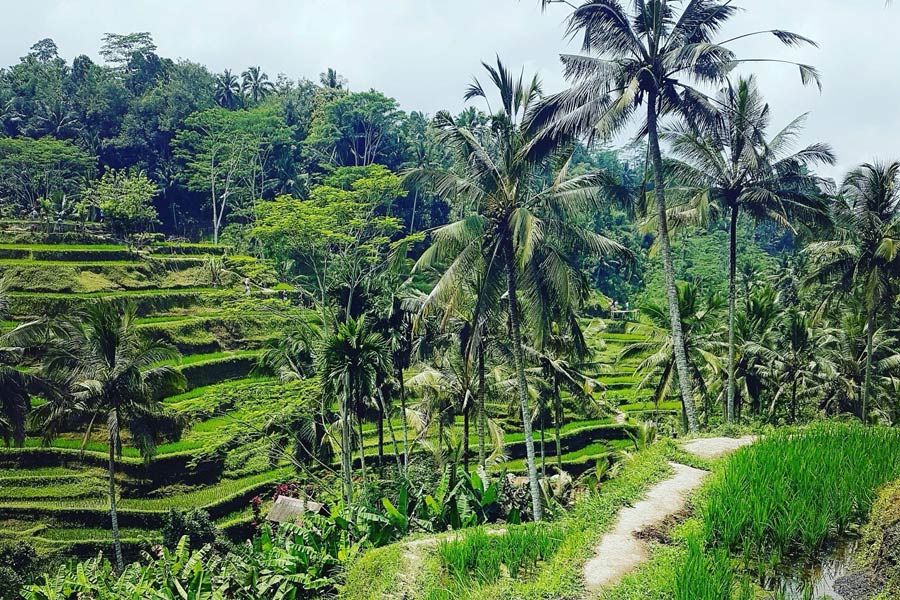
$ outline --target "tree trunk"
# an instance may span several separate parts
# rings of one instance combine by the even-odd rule
[[[478,391],[476,423],[478,439],[479,464],[483,472],[486,468],[486,460],[485,439],[486,431],[485,394],[485,376],[484,353],[484,342],[483,337],[480,337],[478,347]]]
[[[529,482],[534,520],[539,522],[543,517],[541,496],[535,459],[535,452],[531,422],[531,413],[524,362],[516,281],[515,258],[511,240],[506,242],[505,255],[507,275],[510,325],[517,382],[525,442]]]
[[[728,330],[728,376],[727,389],[726,420],[729,424],[734,420],[736,412],[735,407],[735,317],[736,291],[737,226],[738,218],[738,207],[736,203],[731,208],[730,223],[729,266]]]
[[[555,436],[557,460],[557,466],[560,473],[562,473],[561,432],[562,411],[561,398],[560,398],[558,382],[554,375],[554,418]]]
[[[796,424],[797,420],[797,380],[796,375],[791,383],[791,425]]]
[[[667,210],[665,198],[665,183],[662,158],[659,141],[657,115],[657,91],[651,90],[648,100],[648,121],[649,143],[655,178],[654,194],[657,207],[659,223],[659,242],[664,270],[674,354],[682,401],[690,433],[699,433],[699,424],[693,398],[690,374],[685,346],[672,257],[667,219]]]
[[[118,574],[124,570],[124,563],[120,538],[116,506],[116,493],[115,474],[116,470],[115,459],[115,455],[117,444],[115,439],[109,439],[109,464],[108,468],[109,478],[109,493],[111,526]]]
[[[401,422],[403,441],[403,456],[404,472],[408,472],[409,454],[408,425],[407,424],[406,405],[405,386],[403,369],[398,365],[396,368],[396,376],[398,380],[400,400],[401,410]]]
[[[385,418],[384,403],[383,397],[382,400],[379,404],[379,411],[377,427],[378,443],[378,466],[380,470],[383,469],[384,461],[384,422]]]
[[[349,416],[349,388],[344,396],[341,405],[341,452],[342,474],[345,500],[348,506],[352,503],[353,496],[352,477],[351,442],[351,432]]]
[[[361,471],[363,487],[365,489],[367,475],[366,470],[365,452],[363,430],[363,420],[361,416],[357,420],[357,432],[360,448],[359,450],[361,463]]]
[[[866,343],[867,351],[865,369],[865,378],[862,397],[861,416],[863,424],[867,424],[867,411],[871,390],[872,368],[873,340],[876,321],[874,306],[869,308],[867,319],[867,324]]]
[[[468,474],[469,463],[468,459],[469,455],[469,444],[470,422],[470,416],[471,406],[467,403],[464,409],[464,429],[463,452],[463,461],[464,469]]]
[[[545,436],[545,414],[542,406],[540,417],[540,443],[541,465],[541,475],[544,480],[547,477],[546,470]]]

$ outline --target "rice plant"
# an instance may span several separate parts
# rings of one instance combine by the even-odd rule
[[[705,540],[708,545],[732,550],[758,562],[766,556],[769,566],[775,566],[794,554],[810,556],[864,520],[875,498],[878,487],[900,476],[900,431],[834,423],[817,425],[801,430],[792,429],[780,431],[737,453],[716,477],[701,508],[704,520]]]

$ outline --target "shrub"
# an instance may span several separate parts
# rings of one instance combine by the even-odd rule
[[[29,543],[22,541],[12,542],[0,541],[0,600],[12,600],[20,597],[20,592],[23,586],[29,583],[38,575],[39,559],[37,552]]]
[[[193,548],[215,543],[220,533],[211,519],[209,513],[202,509],[197,508],[186,510],[172,508],[166,516],[162,530],[163,544],[169,548],[174,548],[182,537],[187,537]]]

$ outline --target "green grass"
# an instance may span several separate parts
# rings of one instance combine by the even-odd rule
[[[880,486],[900,477],[900,430],[836,424],[819,424],[802,430],[791,429],[778,431],[752,446],[739,451],[716,476],[701,507],[706,545],[732,550],[748,557],[769,557],[773,566],[796,554],[811,556],[823,549],[827,543],[843,535],[863,522],[871,507]]]
[[[197,294],[206,294],[221,293],[223,290],[219,288],[178,288],[174,289],[158,289],[118,291],[110,292],[106,291],[86,293],[61,293],[55,292],[51,293],[39,292],[9,292],[9,296],[18,297],[68,298],[81,298],[86,299],[95,298],[128,297],[132,296],[145,297],[174,295]]]
[[[89,268],[118,266],[135,267],[141,267],[146,264],[138,261],[121,260],[99,261],[75,261],[53,260],[37,260],[25,258],[21,259],[0,259],[0,266],[21,266],[26,265],[32,267],[45,267],[62,266],[76,268]]]
[[[121,245],[101,244],[12,244],[4,243],[0,245],[0,250],[59,251],[124,251],[129,249],[125,246]]]
[[[217,361],[236,357],[249,356],[255,356],[259,355],[259,351],[253,350],[240,350],[238,351],[226,351],[203,354],[186,355],[178,358],[160,363],[160,365],[182,366]]]

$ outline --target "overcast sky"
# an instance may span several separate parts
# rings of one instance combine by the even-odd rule
[[[498,54],[509,64],[542,74],[547,92],[563,87],[557,55],[564,50],[564,6],[542,14],[536,0],[106,0],[5,0],[0,28],[0,64],[11,65],[39,38],[53,37],[66,60],[83,53],[97,58],[103,32],[151,31],[162,56],[200,61],[216,72],[228,67],[239,72],[252,63],[260,65],[273,79],[280,71],[293,78],[315,78],[329,65],[347,77],[353,90],[376,88],[397,99],[405,110],[461,109],[463,91],[481,62]],[[771,27],[796,31],[818,41],[820,49],[785,50],[767,36],[735,47],[743,57],[786,58],[814,64],[822,71],[825,91],[803,87],[793,67],[754,66],[779,126],[800,113],[811,112],[803,142],[826,141],[836,148],[841,166],[826,173],[834,177],[850,166],[875,158],[900,158],[900,110],[896,107],[900,84],[897,43],[900,32],[900,6],[885,7],[883,0],[738,0],[746,11],[733,21],[728,35]]]

